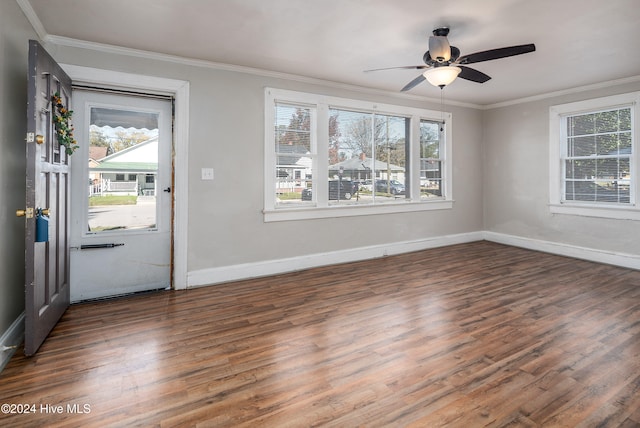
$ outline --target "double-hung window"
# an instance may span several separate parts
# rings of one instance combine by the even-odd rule
[[[264,212],[266,221],[348,216],[452,208],[451,182],[451,115],[434,111],[268,88],[265,92],[265,201]]]
[[[291,206],[294,202],[309,205],[313,198],[303,198],[302,189],[306,190],[309,196],[313,193],[313,173],[317,163],[317,148],[315,131],[316,111],[315,107],[298,104],[290,104],[283,102],[275,102],[274,107],[275,115],[272,132],[275,168],[270,168],[270,173],[274,175],[275,185],[276,203],[280,206]]]
[[[551,211],[553,212],[604,217],[640,219],[637,197],[639,177],[637,168],[638,164],[637,134],[638,130],[635,108],[639,94],[626,94],[551,107],[550,115],[551,143],[550,157],[551,185]]]

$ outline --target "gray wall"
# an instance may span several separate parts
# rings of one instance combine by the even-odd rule
[[[637,221],[609,219],[549,213],[549,110],[550,106],[640,90],[640,82],[626,84],[555,97],[533,102],[522,103],[488,110],[483,113],[483,154],[485,169],[483,177],[484,210],[483,208],[484,230],[494,232],[610,252],[640,255],[640,225]]]
[[[0,200],[0,337],[24,310],[24,219],[15,217],[15,210],[24,208],[25,200],[25,146],[26,124],[27,72],[28,40],[37,37],[15,1],[2,1],[2,9],[0,15]]]
[[[361,247],[406,241],[481,230],[482,218],[480,143],[482,110],[459,107],[453,108],[454,168],[454,210],[299,221],[264,223],[262,214],[264,185],[264,87],[271,87],[426,108],[439,109],[439,103],[430,104],[398,96],[349,91],[328,86],[202,67],[101,53],[79,48],[51,46],[49,50],[56,59],[63,63],[190,81],[188,270],[190,271],[330,252]],[[216,179],[212,182],[200,180],[201,167],[214,167]]]

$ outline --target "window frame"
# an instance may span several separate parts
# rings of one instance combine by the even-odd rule
[[[452,175],[452,113],[396,105],[272,88],[266,87],[265,92],[264,145],[264,222],[396,213],[449,209],[453,208]],[[407,117],[410,121],[410,143],[408,180],[410,192],[409,196],[396,202],[363,205],[330,204],[328,200],[314,196],[328,194],[328,180],[319,177],[328,177],[329,169],[328,159],[329,141],[329,112],[331,108],[343,109]],[[312,176],[312,184],[315,205],[311,206],[277,207],[275,193],[276,179],[275,175],[276,159],[274,131],[275,115],[275,107],[277,103],[296,105],[312,108],[312,130],[315,134],[316,151],[317,155]],[[442,184],[444,196],[430,200],[420,199],[420,120],[444,122],[444,138],[442,142]]]
[[[640,172],[638,168],[640,164],[640,149],[638,145],[640,132],[640,115],[637,110],[638,101],[640,101],[640,92],[635,92],[551,106],[549,112],[549,171],[550,177],[549,186],[549,207],[551,213],[618,219],[640,220],[640,208],[638,198],[638,194],[640,190]],[[563,200],[565,181],[563,177],[564,169],[563,164],[567,150],[566,121],[568,117],[627,107],[631,108],[632,140],[632,153],[630,159],[630,203],[612,203],[585,201]]]

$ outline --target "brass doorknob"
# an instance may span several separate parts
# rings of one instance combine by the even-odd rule
[[[42,215],[49,216],[50,214],[50,209],[48,208],[46,209],[42,209],[41,212]]]
[[[34,213],[34,209],[32,208],[25,208],[27,209],[22,209],[16,210],[16,216],[21,217],[26,216],[26,218],[33,218]]]
[[[43,144],[45,140],[45,137],[42,135],[36,135],[35,138],[35,142],[38,144]]]

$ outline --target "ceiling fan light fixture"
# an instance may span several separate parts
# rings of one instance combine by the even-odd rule
[[[448,85],[454,81],[461,72],[461,68],[454,66],[443,66],[427,69],[423,74],[427,81],[434,86],[442,88]]]

